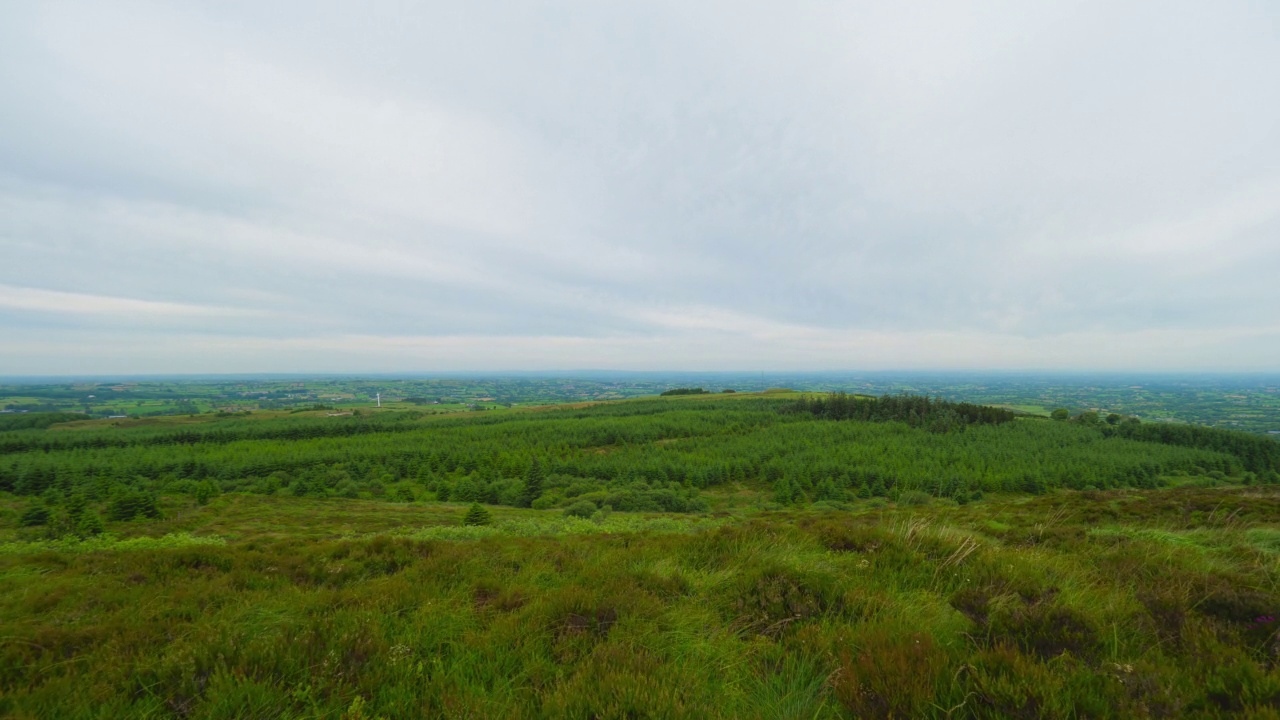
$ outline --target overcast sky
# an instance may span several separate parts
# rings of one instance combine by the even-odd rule
[[[597,368],[702,370],[969,369],[1280,370],[1280,3],[1257,2],[660,2],[167,2],[11,2],[0,5],[0,374],[440,371]]]

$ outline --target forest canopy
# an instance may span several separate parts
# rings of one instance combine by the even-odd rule
[[[698,512],[709,507],[704,492],[728,486],[768,489],[783,504],[818,502],[845,503],[872,497],[896,498],[909,491],[966,501],[990,492],[1044,492],[1057,488],[1158,487],[1178,477],[1223,477],[1245,482],[1273,482],[1280,467],[1280,445],[1265,437],[1191,426],[1063,423],[1015,416],[1010,410],[910,396],[863,397],[839,394],[802,398],[740,394],[711,396],[694,404],[659,398],[550,409],[432,417],[417,411],[392,411],[353,416],[298,415],[205,417],[195,421],[113,427],[99,423],[0,432],[0,491],[42,498],[53,507],[77,495],[104,502],[126,493],[210,495],[232,492],[311,497],[441,501],[561,509],[583,501],[622,511]]]
[[[885,395],[878,398],[836,392],[821,396],[806,396],[799,399],[789,409],[793,411],[809,413],[825,419],[882,422],[896,421],[905,423],[914,428],[923,427],[935,432],[962,430],[967,426],[977,424],[996,425],[1015,421],[1015,414],[1007,409],[961,402],[954,402],[917,395]]]

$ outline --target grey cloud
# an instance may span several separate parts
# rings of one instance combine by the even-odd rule
[[[139,302],[255,311],[253,316],[143,318],[4,306],[0,321],[23,350],[0,350],[0,372],[35,372],[46,354],[74,352],[76,334],[122,344],[111,370],[181,371],[188,360],[234,369],[289,370],[313,348],[335,348],[331,370],[621,366],[661,368],[1059,367],[1274,368],[1280,258],[1280,88],[1271,77],[1280,60],[1276,10],[1259,3],[925,3],[808,3],[792,8],[749,3],[531,4],[150,3],[14,5],[0,15],[0,286]],[[1110,351],[1124,335],[1152,338],[1149,355],[1131,342],[1121,358]],[[213,343],[158,341],[177,329]],[[340,341],[354,336],[372,348],[364,355]]]

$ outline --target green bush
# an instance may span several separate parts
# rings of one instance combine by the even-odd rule
[[[202,505],[206,505],[212,498],[218,494],[218,488],[211,480],[206,480],[195,486],[194,494],[197,504]]]
[[[929,494],[921,491],[914,490],[910,490],[902,493],[897,500],[900,505],[911,506],[921,506],[930,504],[933,499]]]
[[[597,506],[593,502],[586,500],[580,500],[567,507],[564,511],[564,515],[569,517],[590,518],[597,510]]]
[[[558,495],[553,495],[547,494],[538,498],[532,502],[532,508],[538,510],[545,510],[554,507],[560,498]]]

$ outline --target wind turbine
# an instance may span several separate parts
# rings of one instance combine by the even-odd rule
[[[380,408],[381,406],[380,392],[378,393],[377,394],[377,407]]]

